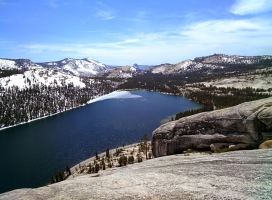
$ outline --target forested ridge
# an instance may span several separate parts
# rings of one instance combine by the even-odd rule
[[[272,72],[270,68],[272,65],[271,60],[262,60],[256,64],[232,64],[220,63],[225,68],[215,69],[201,69],[197,71],[180,74],[164,75],[166,74],[154,74],[149,71],[144,71],[136,76],[126,79],[115,79],[95,78],[93,83],[90,83],[90,79],[86,77],[81,79],[85,83],[86,87],[80,88],[73,85],[64,85],[60,86],[53,84],[49,86],[41,85],[33,85],[29,84],[30,87],[23,89],[16,87],[4,88],[0,86],[0,128],[17,124],[53,114],[77,107],[84,104],[89,100],[96,97],[110,92],[116,89],[142,89],[146,90],[185,96],[203,105],[203,107],[199,109],[176,114],[176,119],[200,112],[229,107],[248,101],[269,97],[271,93],[272,87],[266,91],[258,89],[248,88],[241,89],[231,88],[226,88],[206,87],[200,82],[208,82],[212,80],[237,76],[239,79],[239,76],[260,75],[270,77]],[[0,78],[16,74],[22,74],[24,71],[24,67],[16,69],[0,70]],[[23,60],[18,60],[21,62],[20,66],[24,66]]]
[[[190,99],[203,105],[201,108],[193,110],[177,113],[175,119],[177,119],[202,112],[215,110],[217,109],[221,109],[234,106],[242,103],[256,100],[270,97],[271,95],[263,90],[259,89],[250,88],[250,87],[242,89],[235,88],[231,87],[225,88],[219,87],[207,87],[202,84],[195,84],[195,89],[183,88],[183,95]]]
[[[40,85],[35,85],[29,88],[21,89],[17,87],[13,87],[7,88],[0,87],[0,128],[14,125],[50,115],[65,111],[69,109],[77,107],[86,104],[90,100],[94,98],[108,93],[113,91],[110,81],[96,80],[94,82],[88,85],[84,88],[75,87],[72,83],[66,86],[60,86],[54,85],[50,86]]]
[[[211,80],[222,77],[222,72],[213,74],[207,74],[200,72],[197,73],[188,73],[185,75],[172,75],[150,74],[146,74],[138,76],[128,79],[125,83],[120,85],[119,88],[124,89],[142,89],[184,96],[190,99],[203,105],[201,108],[178,113],[176,114],[175,119],[179,119],[179,118],[202,112],[225,108],[237,105],[246,102],[260,99],[270,97],[271,95],[272,87],[267,90],[260,89],[256,89],[249,87],[241,89],[230,87],[222,88],[224,87],[207,87],[199,82]],[[244,75],[249,74],[253,74],[270,75],[271,71],[256,72],[254,71],[244,71],[242,72],[234,72],[235,75],[243,74]],[[229,76],[225,73],[225,77]]]

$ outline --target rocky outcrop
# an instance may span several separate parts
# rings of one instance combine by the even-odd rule
[[[271,149],[272,147],[272,140],[268,140],[266,141],[261,144],[260,144],[259,148],[262,149]]]
[[[60,200],[81,199],[79,200],[104,199],[120,200],[127,199],[149,199],[153,200],[186,199],[196,200],[211,199],[235,199],[244,200],[251,199],[258,200],[271,199],[272,193],[272,183],[271,179],[272,175],[272,149],[258,150],[229,152],[220,154],[205,155],[199,154],[191,154],[187,155],[183,154],[175,156],[168,156],[150,160],[125,167],[111,169],[99,172],[101,174],[79,176],[58,183],[35,189],[20,189],[5,193],[0,195],[0,200],[35,200],[39,199]]]
[[[217,151],[223,148],[228,148],[229,150],[248,149],[258,148],[258,147],[268,136],[272,134],[272,97],[269,98],[245,103],[229,108],[210,112],[206,112],[179,119],[179,120],[170,122],[159,127],[153,132],[152,141],[152,150],[155,157],[163,156],[182,152],[187,149],[196,149]]]

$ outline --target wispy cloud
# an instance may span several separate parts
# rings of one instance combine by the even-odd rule
[[[189,24],[186,26],[173,28],[171,31],[153,32],[140,32],[132,34],[122,34],[114,38],[108,42],[80,42],[76,43],[40,44],[23,45],[18,48],[29,54],[39,54],[51,56],[50,60],[56,55],[63,55],[67,57],[77,57],[81,58],[91,56],[107,64],[112,64],[125,65],[137,62],[145,64],[156,64],[168,62],[179,62],[181,60],[214,53],[218,53],[251,55],[266,54],[272,54],[272,21],[259,18],[250,18],[252,19],[234,20],[211,20]]]
[[[148,19],[149,17],[149,13],[147,11],[143,10],[138,10],[140,11],[136,11],[133,15],[134,16],[125,18],[125,20],[131,22],[135,24],[140,24],[140,25],[149,21]]]
[[[186,27],[182,32],[182,34],[194,39],[198,39],[204,41],[213,41],[217,38],[222,38],[228,36],[232,37],[235,36],[249,34],[258,32],[262,30],[263,29],[260,23],[261,22],[256,22],[253,20],[210,20],[208,21],[192,24]]]
[[[270,0],[236,0],[235,4],[231,7],[230,11],[234,14],[239,15],[256,14],[262,13],[265,12],[272,10],[272,1]]]
[[[101,2],[99,2],[98,1],[97,6],[96,16],[102,20],[106,20],[105,21],[114,19],[115,17],[116,19],[115,11],[109,7],[105,4]]]

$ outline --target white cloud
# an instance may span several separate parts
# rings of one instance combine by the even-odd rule
[[[272,33],[272,22],[261,18],[251,18],[253,19],[241,20],[213,20],[192,24],[184,29],[181,33],[186,36],[188,41],[193,44],[195,44],[201,49],[213,50],[214,53],[218,52],[226,52],[232,54],[259,54],[264,48],[268,46],[272,47],[272,41],[271,37]]]
[[[244,55],[251,55],[272,54],[272,21],[261,18],[252,18],[241,20],[212,20],[190,24],[184,27],[178,27],[174,28],[170,31],[127,34],[118,35],[117,39],[112,38],[111,42],[94,42],[55,44],[36,44],[21,46],[17,49],[22,49],[30,54],[34,53],[48,56],[51,60],[55,59],[55,55],[67,57],[83,58],[91,56],[98,60],[107,64],[122,65],[132,64],[136,62],[140,64],[157,64],[169,62],[172,63],[183,61],[182,60],[215,53],[235,54]],[[58,59],[63,59],[59,57]]]
[[[115,18],[115,15],[109,11],[103,10],[98,10],[96,15],[100,18],[102,19],[100,20],[111,20]]]
[[[272,10],[272,1],[270,0],[236,0],[236,2],[232,7],[230,11],[235,14],[238,15],[256,14],[266,12]]]
[[[259,22],[255,22],[255,20],[212,20],[208,21],[192,24],[184,29],[181,33],[189,38],[196,40],[199,40],[199,42],[203,41],[204,42],[211,42],[216,40],[220,40],[224,41],[224,39],[229,38],[236,39],[237,37],[244,36],[249,36],[253,34],[259,33],[263,30],[264,26]]]

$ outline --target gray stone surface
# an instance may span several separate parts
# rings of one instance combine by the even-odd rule
[[[100,176],[90,175],[79,176],[59,183],[35,189],[21,189],[2,194],[0,194],[0,200],[23,200],[50,199],[48,200],[62,199],[66,200],[73,199],[155,199],[192,199],[207,200],[214,199],[235,200],[239,199],[250,200],[270,200],[272,196],[272,149],[255,150],[237,151],[211,155],[207,154],[203,155],[199,154],[165,156],[129,166],[101,172]]]
[[[264,136],[268,136],[272,134],[272,97],[264,99],[245,103],[229,108],[210,112],[206,112],[183,118],[165,124],[156,129],[153,133],[152,142],[152,150],[155,157],[163,156],[178,153],[188,149],[211,149],[218,149],[219,144],[225,143],[224,147],[229,146],[230,150],[247,149],[252,149],[257,148],[264,141]]]

